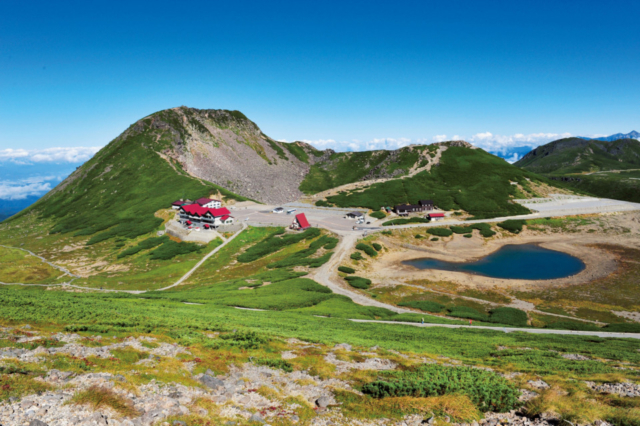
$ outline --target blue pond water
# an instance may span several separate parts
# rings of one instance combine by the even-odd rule
[[[566,253],[550,250],[531,244],[523,245],[506,245],[487,256],[474,262],[462,263],[450,262],[427,258],[411,260],[402,262],[420,269],[433,269],[471,273],[495,278],[537,280],[562,278],[574,275],[583,270],[586,266],[581,260]]]

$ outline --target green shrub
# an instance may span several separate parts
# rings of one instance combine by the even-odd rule
[[[351,274],[355,273],[355,269],[349,267],[343,266],[339,266],[338,269],[339,271],[344,273]]]
[[[354,247],[357,249],[363,251],[368,255],[371,257],[373,257],[377,256],[377,252],[374,248],[367,244],[363,243],[359,243]]]
[[[611,332],[634,333],[640,333],[640,324],[618,323],[612,323],[604,327],[604,331]]]
[[[244,263],[249,263],[276,252],[287,246],[295,244],[301,241],[318,237],[321,232],[319,228],[310,228],[301,233],[293,233],[284,235],[281,237],[277,236],[283,233],[283,230],[278,231],[278,233],[274,233],[264,239],[248,249],[237,258],[238,261]]]
[[[433,301],[408,301],[404,302],[398,303],[399,306],[409,307],[421,310],[426,312],[439,313],[444,309],[444,305]]]
[[[135,246],[129,248],[120,253],[117,257],[118,259],[135,254],[145,249],[149,249],[157,246],[164,243],[169,239],[166,235],[161,237],[154,237],[146,239],[142,241]]]
[[[331,207],[332,205],[332,204],[327,202],[323,200],[319,200],[317,201],[316,201],[315,205],[319,207]]]
[[[511,219],[503,222],[498,223],[499,227],[508,231],[516,234],[521,232],[526,222],[525,220],[515,220]]]
[[[485,314],[481,313],[477,310],[473,308],[464,306],[454,306],[456,307],[450,308],[449,315],[453,317],[470,319],[474,320],[483,321],[488,321],[489,317]]]
[[[414,237],[414,238],[419,239],[425,238],[424,237],[424,236],[420,234],[416,234]]]
[[[179,243],[168,239],[167,238],[162,245],[150,253],[150,258],[153,260],[167,260],[172,258],[178,255],[186,254],[199,251],[204,247],[194,243],[187,243],[183,242]]]
[[[433,238],[432,238],[429,240],[434,242],[436,241],[439,241],[439,238],[435,237]]]
[[[421,366],[412,371],[394,371],[377,373],[381,377],[376,381],[363,385],[362,392],[376,398],[409,396],[416,397],[431,397],[452,394],[466,394],[481,412],[507,412],[522,405],[518,400],[520,393],[515,384],[493,372],[467,367],[455,367],[433,364]]]
[[[360,289],[368,289],[372,283],[369,279],[356,276],[348,276],[344,278],[352,287]]]
[[[587,331],[601,331],[602,329],[593,324],[584,322],[572,321],[560,321],[545,325],[545,328],[558,329],[566,330]]]
[[[372,243],[373,248],[377,251],[378,251],[382,250],[383,246],[378,243]]]
[[[359,252],[355,252],[350,255],[351,260],[352,259],[358,261],[363,259],[363,257],[361,253]]]
[[[417,217],[413,217],[411,218],[403,218],[395,219],[382,223],[383,226],[401,225],[405,224],[418,223],[428,223],[431,221],[428,219]]]
[[[463,237],[468,238],[472,238],[472,234],[464,234]]]
[[[391,235],[392,235],[393,232],[390,230],[385,230],[380,232],[384,235],[390,236]]]
[[[490,311],[490,316],[489,321],[495,323],[506,324],[516,326],[526,326],[528,321],[527,313],[519,309],[508,307],[500,307],[494,309]]]
[[[368,216],[370,216],[377,219],[382,219],[386,217],[388,215],[382,211],[374,211]]]
[[[496,234],[495,232],[491,230],[491,226],[486,223],[476,223],[478,224],[473,224],[466,226],[449,226],[453,233],[460,234],[466,234],[471,233],[475,229],[479,230],[481,235],[484,237],[490,237]]]
[[[450,229],[444,228],[430,228],[426,230],[429,234],[441,237],[447,237],[452,235],[453,233]]]
[[[257,365],[267,366],[273,368],[282,370],[288,373],[293,372],[293,367],[291,363],[287,361],[282,359],[266,358],[255,358],[251,360]]]

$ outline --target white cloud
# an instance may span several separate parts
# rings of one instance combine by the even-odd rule
[[[499,152],[504,153],[515,147],[527,147],[534,148],[538,146],[554,140],[570,137],[571,133],[536,133],[525,135],[520,133],[512,135],[495,135],[490,132],[478,133],[466,139],[469,142],[489,152]]]
[[[0,182],[0,199],[15,200],[25,199],[29,196],[40,196],[51,190],[53,184],[57,184],[62,178],[59,176],[35,176],[13,181],[5,180]]]
[[[0,161],[11,161],[18,164],[39,163],[82,163],[88,160],[97,152],[102,148],[100,147],[57,147],[38,150],[12,149],[8,149],[0,150]]]
[[[544,133],[501,135],[488,132],[481,132],[468,137],[457,135],[450,137],[444,134],[436,135],[429,138],[412,139],[408,138],[375,138],[368,141],[355,140],[347,141],[338,141],[333,139],[309,140],[303,140],[319,149],[332,149],[339,152],[348,151],[359,151],[381,149],[391,150],[414,144],[427,144],[452,140],[464,140],[487,151],[511,155],[510,149],[520,147],[528,147],[533,148],[551,141],[572,136],[570,133]]]

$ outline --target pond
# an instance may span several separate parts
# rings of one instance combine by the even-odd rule
[[[576,274],[585,269],[585,265],[580,259],[562,252],[546,249],[534,244],[525,244],[521,245],[507,245],[479,260],[465,263],[450,262],[427,258],[416,259],[403,262],[405,264],[413,266],[419,269],[432,269],[470,273],[494,278],[535,280],[554,279],[568,277]]]

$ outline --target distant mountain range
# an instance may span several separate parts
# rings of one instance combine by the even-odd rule
[[[626,134],[618,133],[609,136],[596,138],[580,137],[581,139],[590,140],[594,140],[605,141],[610,142],[623,139],[640,139],[640,133],[636,131],[632,131]]]

